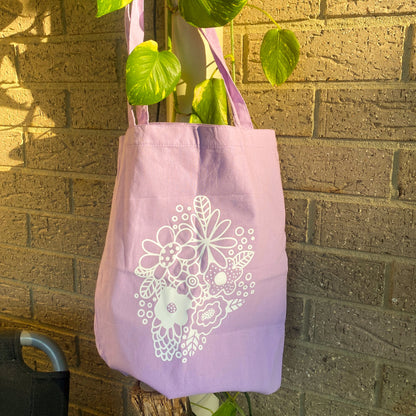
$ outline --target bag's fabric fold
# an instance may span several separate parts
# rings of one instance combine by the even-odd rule
[[[118,169],[106,242],[100,266],[95,299],[95,331],[98,351],[109,366],[139,379],[170,398],[202,393],[232,390],[272,393],[280,386],[285,321],[287,260],[285,252],[284,205],[275,135],[272,130],[256,130],[252,128],[246,105],[231,79],[224,75],[226,69],[215,42],[215,32],[207,30],[203,33],[211,46],[225,80],[236,126],[222,126],[175,123],[148,123],[147,108],[139,109],[138,125],[134,125],[134,117],[130,117],[130,127],[120,139]],[[141,12],[142,1],[133,0],[126,12],[127,37],[131,40],[133,14]]]

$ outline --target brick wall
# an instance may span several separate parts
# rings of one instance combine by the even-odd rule
[[[290,263],[287,334],[283,388],[271,397],[253,395],[256,416],[375,416],[416,415],[416,165],[416,0],[258,0],[254,1],[278,18],[284,27],[295,30],[302,47],[300,62],[289,82],[278,88],[270,88],[261,74],[258,51],[262,32],[271,26],[263,16],[253,9],[244,10],[235,27],[238,83],[257,125],[277,131],[287,209],[288,254]],[[116,167],[117,139],[126,127],[123,69],[125,55],[121,12],[95,20],[95,0],[7,0],[0,10],[0,326],[35,329],[55,338],[67,354],[72,375],[70,416],[131,415],[128,395],[130,380],[107,368],[97,355],[93,335],[93,296],[98,265],[105,237]],[[39,369],[45,366],[44,358],[29,351],[26,358]]]

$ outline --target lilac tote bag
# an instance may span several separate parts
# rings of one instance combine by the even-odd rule
[[[215,31],[209,29],[202,32],[207,38],[225,82],[233,113],[235,126],[224,126],[175,123],[148,123],[147,108],[137,108],[136,126],[132,115],[127,133],[120,138],[118,169],[106,242],[101,262],[95,296],[95,332],[98,351],[110,367],[137,378],[170,398],[220,391],[252,391],[270,394],[280,387],[285,324],[287,259],[285,251],[284,205],[275,135],[273,131],[253,129],[246,105],[227,72]],[[130,50],[142,40],[141,17],[143,3],[135,0],[126,10],[126,25]]]

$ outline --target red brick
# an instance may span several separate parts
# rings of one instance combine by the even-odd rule
[[[21,133],[12,131],[0,131],[0,140],[1,144],[0,151],[0,165],[7,166],[20,166],[24,164],[23,155],[23,142]]]
[[[255,416],[276,416],[280,415],[291,416],[296,416],[299,414],[300,398],[300,392],[295,391],[284,388],[280,388],[277,392],[266,397],[263,395],[256,393],[250,393],[250,397],[253,413]],[[238,402],[246,412],[246,416],[248,414],[247,407],[245,404],[245,400],[241,397]],[[284,414],[282,412],[284,408]]]
[[[416,266],[397,262],[393,268],[391,295],[390,301],[393,309],[405,311],[411,313],[416,313],[416,298],[414,295],[416,292]]]
[[[317,210],[317,223],[314,243],[324,246],[376,253],[413,257],[416,251],[416,236],[414,219],[416,214],[416,209],[406,209],[384,206],[331,202],[323,202]]]
[[[317,350],[314,349],[291,345],[285,349],[283,361],[283,386],[299,389],[305,389],[312,392],[321,393],[349,400],[363,403],[367,403],[372,400],[374,393],[373,389],[374,385],[374,363],[364,360],[359,357],[351,357],[346,355]]]
[[[71,91],[71,100],[72,126],[75,128],[100,129],[118,129],[125,130],[127,127],[127,101],[124,90],[119,89],[75,89]]]
[[[79,260],[78,263],[78,269],[80,284],[80,292],[85,295],[94,296],[99,267],[99,261],[89,261]]]
[[[281,0],[274,1],[266,0],[257,0],[254,4],[271,14],[276,21],[280,22],[290,20],[299,20],[317,17],[320,11],[319,2],[318,0],[289,0],[285,1]],[[244,7],[243,9],[236,19],[236,24],[246,24],[267,23],[271,22],[266,15],[255,9],[250,7]]]
[[[100,40],[102,41],[74,41],[62,43],[44,43],[19,45],[19,53],[18,57],[20,74],[22,81],[28,82],[117,82],[117,76],[116,65],[117,61],[116,50],[116,41]],[[53,59],[49,59],[52,55]]]
[[[2,211],[1,209],[0,214],[0,242],[14,244],[22,246],[26,245],[28,236],[27,235],[27,220],[25,214],[10,212],[12,211]]]
[[[117,380],[121,382],[125,382],[126,377],[116,370],[110,369],[107,365],[99,355],[94,341],[89,340],[81,337],[79,340],[80,362],[79,370],[85,373],[100,377],[109,378],[107,379]]]
[[[387,359],[391,359],[411,364],[416,364],[416,338],[414,337],[416,325],[416,317],[409,316],[392,312],[376,310],[369,310],[362,308],[335,304],[322,301],[314,303],[311,314],[310,333],[312,342]]]
[[[45,169],[57,171],[74,172],[109,175],[115,175],[116,171],[118,143],[118,135],[107,133],[84,133],[80,134],[48,132],[43,132],[39,133],[29,133],[25,149],[28,168]]]
[[[74,213],[78,215],[108,218],[110,213],[114,185],[114,181],[107,182],[96,180],[76,179],[73,183]]]
[[[65,328],[82,332],[88,334],[92,334],[93,330],[93,318],[94,314],[93,307],[93,301],[70,293],[58,292],[50,290],[37,288],[33,290],[34,319],[40,322],[48,324],[58,328]]]
[[[388,197],[390,193],[390,178],[392,166],[392,151],[367,148],[354,148],[327,146],[321,144],[314,146],[307,146],[303,143],[294,145],[284,144],[279,145],[283,186],[287,190],[301,190],[317,192]]]
[[[53,256],[37,252],[33,250],[24,248],[8,248],[0,247],[0,276],[3,277],[43,286],[58,288],[69,290],[73,290],[73,280],[72,259],[68,257],[57,256]]]
[[[2,90],[0,97],[0,106],[7,107],[7,111],[0,111],[0,125],[19,126],[50,127],[63,127],[66,125],[65,94],[63,90],[46,89],[38,89],[34,88],[28,89],[12,88]]]
[[[273,89],[275,90],[255,91],[247,91],[244,95],[244,97],[250,112],[258,128],[273,129],[278,136],[311,136],[313,128],[312,123],[314,98],[312,90],[307,89],[301,90],[283,90]]]
[[[342,81],[365,80],[396,80],[400,78],[401,74],[402,45],[404,40],[404,28],[399,26],[391,26],[387,27],[368,27],[333,29],[325,29],[310,31],[296,32],[300,47],[300,57],[296,68],[290,77],[288,81]],[[245,77],[245,82],[266,82],[261,66],[260,59],[260,46],[264,34],[255,33],[247,35],[247,54],[244,59]]]
[[[0,62],[0,83],[13,83],[17,82],[17,74],[16,70],[15,63],[14,49],[12,45],[0,45],[0,56],[3,58]],[[2,20],[0,17],[0,21]]]
[[[307,213],[308,205],[307,200],[286,198],[285,200],[286,212],[286,230],[287,238],[289,242],[306,242],[307,220]]]
[[[362,408],[336,400],[329,399],[326,397],[322,397],[318,395],[310,393],[306,393],[305,400],[305,411],[308,416],[378,416],[387,416],[387,414]]]
[[[416,140],[416,113],[413,109],[416,105],[416,90],[395,89],[381,90],[354,90],[347,89],[343,90],[329,90],[323,91],[320,98],[318,130],[319,137],[338,138],[393,140],[407,141]]]
[[[7,1],[0,15],[0,38],[19,35],[19,37],[34,36],[45,36],[53,34],[56,35],[63,33],[60,3],[47,0],[37,0],[33,2],[17,1]]]
[[[309,252],[305,250],[288,250],[288,256],[289,260],[288,289],[294,292],[311,295],[372,305],[382,305],[384,296],[384,272],[385,264],[381,262],[368,260],[355,257],[316,252]]]
[[[288,296],[287,301],[287,311],[285,328],[286,330],[286,338],[295,338],[300,339],[302,336],[303,323],[304,315],[304,303],[303,299],[298,297]]]
[[[399,198],[405,200],[412,201],[416,201],[416,151],[412,151],[400,150],[399,162],[398,183],[399,194]]]
[[[27,287],[19,285],[9,284],[1,280],[0,281],[0,313],[11,315],[16,317],[31,318],[30,303],[30,295],[29,290]]]
[[[399,413],[400,415],[411,416],[416,415],[416,402],[415,398],[416,386],[416,370],[400,368],[390,366],[386,366],[384,373],[381,405],[385,409]]]
[[[115,32],[124,33],[123,22],[124,24],[124,9],[120,10],[98,18],[96,16],[97,8],[97,4],[95,0],[64,0],[65,11],[66,15],[66,25],[68,33],[73,34],[80,34],[103,33],[108,32],[113,33]]]
[[[85,220],[74,217],[57,218],[55,217],[39,216],[31,215],[31,246],[35,248],[40,248],[72,254],[78,254],[98,257],[102,254],[107,227],[106,223]]]
[[[84,408],[90,409],[94,413],[98,412],[99,416],[118,416],[123,414],[123,401],[122,386],[101,379],[89,377],[88,375],[72,372],[71,375],[70,396],[70,400],[73,405],[82,407],[84,412]]]
[[[0,172],[0,204],[4,206],[20,208],[38,209],[57,212],[69,212],[69,183],[67,179],[52,176],[34,175],[16,171]]]
[[[416,1],[414,0],[357,0],[352,1],[348,0],[327,0],[327,5],[326,16],[344,16],[381,15],[385,14],[392,15],[396,14],[413,13],[416,7]]]

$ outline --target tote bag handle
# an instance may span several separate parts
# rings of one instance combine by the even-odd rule
[[[204,36],[207,41],[220,73],[223,79],[232,110],[235,126],[252,129],[253,127],[248,109],[227,68],[217,34],[214,28],[201,29],[200,27],[199,32]],[[132,50],[144,40],[144,0],[133,0],[125,9],[125,29],[128,52],[130,54]],[[137,124],[145,124],[149,123],[149,115],[147,106],[135,106]],[[129,105],[129,125],[134,127],[135,123],[132,106]]]

